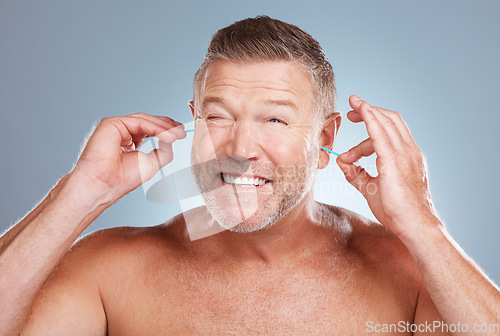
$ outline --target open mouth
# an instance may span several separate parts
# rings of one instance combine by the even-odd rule
[[[236,186],[241,187],[257,187],[265,184],[269,182],[271,182],[271,180],[256,176],[236,176],[226,173],[220,173],[221,177],[223,181],[227,184]]]

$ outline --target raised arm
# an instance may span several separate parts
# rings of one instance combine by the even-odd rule
[[[347,180],[364,195],[373,213],[379,221],[393,232],[407,247],[423,277],[430,300],[421,300],[422,304],[416,307],[415,324],[427,322],[445,323],[453,327],[448,329],[453,334],[453,330],[458,324],[466,326],[459,330],[461,335],[477,335],[476,326],[492,325],[488,331],[480,330],[482,335],[498,335],[500,322],[500,292],[497,286],[484,274],[480,268],[458,245],[446,231],[433,206],[428,186],[426,165],[423,155],[413,139],[407,127],[398,113],[370,105],[355,96],[350,96],[350,104],[353,109],[347,116],[352,122],[365,122],[370,138],[340,156],[337,161]],[[364,156],[368,156],[377,153],[377,168],[379,175],[373,178],[361,167],[353,164]]]
[[[30,308],[42,287],[73,243],[95,218],[117,200],[140,185],[144,181],[152,177],[163,166],[173,159],[172,143],[186,135],[181,124],[166,117],[151,116],[143,113],[120,117],[106,118],[101,121],[89,139],[74,169],[60,180],[47,196],[35,209],[3,235],[0,239],[0,334],[5,335],[19,334],[25,324]],[[75,321],[58,324],[68,329],[53,332],[29,329],[35,334],[47,333],[52,334],[73,334],[75,323],[79,319],[97,319],[92,323],[87,324],[90,329],[84,334],[98,334],[105,330],[105,319],[99,297],[95,295],[95,289],[81,281],[75,281],[74,286],[82,285],[81,295],[87,293],[80,305],[77,316],[71,316]],[[69,278],[62,275],[50,281],[60,284],[61,290],[58,294],[57,286],[52,286],[51,290],[58,299],[56,303],[63,310],[65,304],[74,302],[66,302],[69,296],[64,294],[64,290],[69,287],[67,282]],[[147,154],[135,150],[147,136],[156,136],[161,140],[159,148]],[[70,258],[61,264],[59,273],[64,274],[69,262],[81,262],[81,253],[80,257]],[[40,320],[34,317],[32,320],[40,324]],[[37,305],[37,309],[43,310],[43,305]],[[35,309],[31,315],[38,314]],[[68,314],[60,315],[69,318]]]

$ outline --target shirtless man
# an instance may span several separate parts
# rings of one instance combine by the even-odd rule
[[[349,102],[353,110],[346,115],[351,122],[365,122],[370,137],[336,159],[347,180],[364,195],[379,223],[372,222],[352,212],[313,201],[313,186],[317,170],[326,167],[331,157],[319,147],[332,147],[340,122],[340,114],[334,112],[335,92],[333,73],[316,40],[296,27],[267,17],[239,21],[214,35],[206,58],[195,78],[194,99],[189,104],[196,122],[192,156],[193,170],[201,192],[205,194],[215,180],[223,186],[204,198],[207,206],[188,213],[204,226],[215,222],[228,230],[192,242],[186,234],[186,223],[182,214],[161,225],[147,228],[116,228],[93,233],[72,245],[85,228],[106,208],[140,185],[143,177],[152,177],[160,167],[172,161],[171,143],[186,136],[182,126],[168,117],[139,114],[103,119],[92,134],[74,169],[61,180],[38,206],[0,239],[0,328],[2,335],[203,335],[226,334],[305,335],[383,335],[384,326],[397,325],[389,334],[406,335],[447,335],[466,325],[472,335],[491,335],[500,333],[494,328],[482,333],[472,332],[473,325],[500,323],[500,291],[449,236],[433,207],[428,188],[424,158],[398,113],[373,106],[352,95]],[[353,163],[376,152],[379,177],[372,177]],[[148,136],[158,136],[164,145],[149,155],[133,150]],[[234,184],[235,172],[245,163],[260,186],[243,185],[245,181]],[[210,159],[206,144],[211,143],[219,163],[216,167],[200,164]],[[242,220],[238,216],[255,201],[256,209]],[[450,330],[427,327],[445,322]],[[145,168],[139,174],[138,164]]]

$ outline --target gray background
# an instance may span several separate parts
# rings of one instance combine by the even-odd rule
[[[298,25],[319,40],[334,67],[339,93],[339,111],[348,112],[347,97],[354,93],[374,104],[401,112],[428,160],[432,193],[437,209],[454,237],[496,282],[500,281],[499,249],[497,242],[500,231],[497,215],[500,180],[495,174],[500,158],[497,148],[497,129],[500,119],[497,100],[500,74],[499,1],[285,1],[281,2],[251,1],[2,1],[0,5],[0,217],[0,229],[4,230],[24,215],[73,165],[83,139],[94,122],[104,117],[142,111],[147,113],[168,115],[182,122],[191,120],[187,104],[192,94],[192,78],[202,59],[211,35],[219,28],[242,18],[265,14]],[[155,204],[146,200],[140,188],[126,196],[95,221],[87,231],[113,226],[145,226],[158,224],[180,211],[179,204]],[[371,217],[364,199],[346,184],[334,164],[319,175],[316,192],[318,200],[347,207]],[[345,119],[335,149],[342,152],[363,140],[367,133],[362,125],[353,125]],[[373,167],[373,159],[365,163]]]

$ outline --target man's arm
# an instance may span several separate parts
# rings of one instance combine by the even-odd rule
[[[0,333],[7,335],[19,334],[25,323],[30,308],[43,285],[52,273],[71,245],[85,229],[104,209],[151,177],[163,166],[173,159],[171,142],[186,136],[180,124],[166,117],[158,117],[145,114],[135,114],[130,116],[103,119],[88,142],[72,172],[65,176],[39,205],[29,214],[0,238]],[[103,331],[102,308],[93,288],[82,286],[85,301],[79,303],[81,308],[80,315],[72,318],[79,319],[97,318],[95,329],[91,333]],[[76,304],[65,292],[73,281],[76,286],[80,280],[75,277],[64,277],[64,269],[56,275],[52,285],[50,291],[41,295],[54,295],[60,298],[58,303],[60,312],[69,304]],[[148,135],[160,138],[160,148],[147,154],[134,151]],[[42,304],[34,306],[31,320],[35,321],[37,314],[48,314]],[[74,328],[58,331],[74,334]],[[61,323],[63,327],[71,327],[72,323],[67,324]],[[36,334],[44,333],[44,330],[32,331]],[[52,307],[49,313],[58,314]]]
[[[350,96],[350,104],[353,109],[347,116],[352,122],[365,122],[370,138],[338,157],[337,161],[347,180],[363,194],[376,218],[393,232],[407,247],[422,275],[428,293],[439,313],[433,313],[434,319],[443,321],[448,324],[467,324],[469,331],[459,335],[476,335],[477,331],[472,330],[474,325],[500,323],[500,291],[487,277],[471,258],[467,256],[446,231],[433,206],[429,191],[425,161],[421,152],[412,137],[407,127],[398,113],[369,105],[355,96]],[[375,177],[370,176],[366,171],[353,164],[364,156],[368,156],[377,153],[377,168],[379,175]],[[419,317],[427,319],[431,316],[424,309],[432,310],[433,305],[428,304],[417,307],[415,323],[419,323]],[[499,334],[497,330],[481,334]]]
[[[76,243],[57,265],[55,270],[49,277],[37,293],[22,331],[20,335],[106,335],[107,329],[106,315],[99,288],[102,279],[103,267],[100,267],[98,252],[99,248],[94,242],[93,235],[90,235]],[[39,260],[39,264],[43,264],[43,260]]]
[[[25,218],[4,235],[1,240],[0,269],[1,278],[0,283],[1,310],[0,321],[2,335],[13,335],[18,333],[26,318],[32,303],[43,284],[80,233],[94,220],[104,207],[88,199],[86,200],[76,191],[84,189],[86,184],[82,182],[73,182],[68,175],[63,178],[42,202]]]

